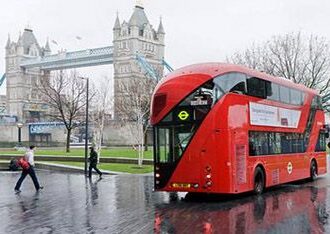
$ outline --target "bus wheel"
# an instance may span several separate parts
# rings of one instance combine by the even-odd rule
[[[257,167],[254,174],[254,193],[258,195],[262,194],[265,188],[265,176],[263,170],[259,167]]]
[[[312,160],[310,167],[310,180],[313,181],[316,179],[317,175],[317,166],[315,160]]]

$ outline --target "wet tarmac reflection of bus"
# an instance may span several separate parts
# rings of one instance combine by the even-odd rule
[[[209,198],[205,203],[205,197],[196,198],[192,199],[187,197],[182,201],[173,202],[157,206],[155,212],[154,229],[155,233],[255,233],[324,233],[324,224],[327,224],[328,213],[326,211],[326,196],[327,192],[325,188],[306,187],[298,190],[288,188],[283,190],[264,194],[264,196],[257,196],[245,197],[237,196],[233,199],[229,199],[225,197],[217,197]]]

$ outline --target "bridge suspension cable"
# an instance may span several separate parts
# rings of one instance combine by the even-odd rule
[[[152,66],[146,59],[144,56],[138,53],[136,53],[136,58],[140,66],[146,71],[149,76],[157,81],[158,81],[162,78]],[[172,72],[174,70],[163,58],[162,60],[162,65],[170,72]]]
[[[6,73],[4,73],[1,78],[0,81],[0,87],[1,87],[6,77]]]

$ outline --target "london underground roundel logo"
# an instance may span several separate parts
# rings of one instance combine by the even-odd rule
[[[184,111],[180,111],[178,115],[178,117],[179,119],[184,121],[185,120],[189,117],[189,113],[187,111],[183,110]]]
[[[292,163],[290,161],[287,166],[287,170],[289,174],[291,174],[293,169]]]

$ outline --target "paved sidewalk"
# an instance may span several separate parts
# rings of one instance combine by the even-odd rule
[[[105,175],[103,180],[98,180],[98,176],[94,176],[91,181],[80,174],[61,173],[57,173],[45,171],[37,171],[40,182],[46,188],[37,194],[35,191],[31,180],[28,176],[22,185],[22,193],[18,195],[14,195],[14,186],[20,174],[19,172],[0,172],[1,183],[0,204],[0,233],[119,233],[152,233],[154,226],[154,205],[159,202],[162,203],[168,199],[167,195],[163,193],[153,193],[153,178],[149,176],[123,175]]]

